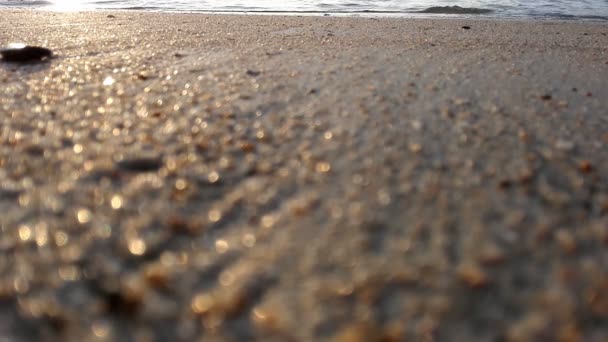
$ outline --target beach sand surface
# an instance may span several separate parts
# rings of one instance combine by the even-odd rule
[[[608,26],[598,23],[224,15],[123,12],[66,13],[8,10],[0,11],[0,45],[19,42],[52,48],[55,58],[37,64],[0,64],[0,335],[9,341],[194,341],[323,341],[607,341],[608,325]]]

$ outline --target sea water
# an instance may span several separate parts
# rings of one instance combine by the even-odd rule
[[[464,8],[483,9],[492,11],[484,14],[432,14],[444,16],[475,16],[509,18],[530,18],[608,20],[608,0],[502,0],[498,1],[480,0],[152,0],[148,1],[136,0],[0,0],[0,7],[40,7],[52,10],[129,9],[180,12],[239,12],[272,13],[281,12],[288,13],[368,15],[430,16],[419,12],[435,6],[459,6]]]

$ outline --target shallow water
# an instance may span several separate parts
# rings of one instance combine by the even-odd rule
[[[500,1],[478,0],[313,0],[309,1],[301,0],[173,0],[154,0],[150,1],[132,0],[121,1],[112,0],[0,0],[0,7],[14,6],[23,7],[41,7],[57,10],[121,9],[131,9],[173,11],[267,12],[347,13],[381,13],[403,15],[411,15],[415,12],[421,11],[434,6],[458,6],[468,8],[487,9],[493,11],[483,16],[510,18],[546,18],[569,19],[600,19],[608,20],[608,0],[541,0],[537,1],[523,0],[504,0]]]

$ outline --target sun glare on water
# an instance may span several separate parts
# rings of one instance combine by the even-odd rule
[[[61,11],[77,11],[85,9],[86,5],[84,0],[52,0],[51,3],[52,3],[50,7],[52,10]]]

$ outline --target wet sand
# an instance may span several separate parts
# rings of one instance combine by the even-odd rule
[[[0,64],[0,335],[10,341],[225,341],[254,339],[266,341],[606,341],[608,330],[608,26],[594,23],[158,14],[133,12],[71,13],[1,11],[0,45],[15,41],[52,48],[57,57],[45,63],[28,65]]]

